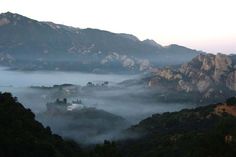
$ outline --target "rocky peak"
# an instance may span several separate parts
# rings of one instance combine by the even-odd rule
[[[34,20],[18,14],[9,12],[4,13],[0,14],[0,26],[1,26],[9,24],[15,25],[20,24],[27,24],[35,22],[38,23],[38,21]]]
[[[212,54],[200,54],[187,63],[182,65],[179,69],[175,70],[167,68],[159,69],[155,74],[151,80],[148,85],[155,87],[163,86],[165,87],[169,86],[169,89],[173,89],[177,92],[182,91],[189,93],[190,92],[199,93],[203,99],[204,98],[220,97],[231,93],[236,92],[236,70],[232,67],[234,67],[231,57],[227,55],[221,54],[214,55]]]
[[[4,13],[2,13],[1,12],[0,17],[10,17],[14,15],[14,13],[8,12]]]
[[[142,42],[149,45],[156,47],[162,47],[162,46],[153,40],[149,39],[145,39],[147,40],[143,40]]]
[[[222,54],[219,54],[215,55],[211,54],[203,55],[205,54],[201,54],[191,60],[189,63],[183,64],[180,69],[181,73],[188,75],[192,74],[193,72],[197,73],[201,72],[211,76],[215,81],[220,81],[225,74],[231,70],[233,66],[232,65],[232,61],[230,57],[226,55]]]
[[[136,36],[129,34],[124,33],[120,33],[119,35],[125,38],[130,39],[134,41],[139,41],[139,40]]]
[[[187,68],[190,68],[198,70],[203,70],[207,71],[213,68],[214,66],[214,55],[210,54],[204,55],[205,54],[200,54],[194,58],[189,62],[185,64],[184,63],[181,67],[182,72],[183,71]]]
[[[20,18],[24,17],[22,16],[21,15],[9,12],[7,12],[5,13],[0,14],[0,18],[5,18],[9,20],[20,20]]]

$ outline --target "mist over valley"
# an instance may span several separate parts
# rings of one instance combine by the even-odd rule
[[[0,156],[13,157],[145,157],[170,157],[174,156],[193,157],[211,156],[218,157],[236,157],[236,55],[219,53],[213,54],[175,44],[164,46],[151,39],[140,39],[132,34],[112,32],[94,28],[79,28],[50,22],[40,21],[15,13],[8,12],[0,14]],[[171,25],[171,29],[176,27]],[[192,34],[187,32],[187,36]],[[171,35],[175,39],[175,34]]]
[[[159,113],[175,111],[185,108],[190,108],[194,106],[193,104],[177,103],[171,103],[159,102],[148,97],[148,89],[146,89],[142,86],[124,86],[122,82],[129,80],[140,79],[144,76],[132,75],[100,74],[90,74],[75,72],[71,72],[29,71],[20,71],[8,70],[2,66],[1,71],[2,75],[0,76],[1,84],[1,90],[7,92],[11,92],[26,108],[30,108],[36,115],[36,119],[43,123],[46,126],[50,126],[54,132],[68,138],[76,140],[80,142],[91,143],[102,142],[106,139],[111,139],[118,135],[120,130],[121,131],[143,119],[155,113]],[[55,116],[43,113],[47,112],[46,104],[63,98],[65,98],[69,101],[81,100],[84,107],[89,108],[94,108],[94,114],[99,116],[91,118],[78,112],[82,117],[73,119],[73,116],[69,118],[63,114]],[[124,120],[112,127],[113,120],[112,119],[105,124],[104,121],[100,121],[99,112],[103,111],[105,115],[112,114]],[[87,129],[95,129],[101,127],[100,131],[101,133],[91,135]],[[70,130],[70,125],[78,126],[76,127],[78,128]],[[73,112],[66,110],[68,115]],[[107,85],[101,85],[106,81]],[[109,127],[111,129],[104,129]]]

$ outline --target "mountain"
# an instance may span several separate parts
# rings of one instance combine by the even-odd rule
[[[189,62],[181,65],[181,67],[177,69],[165,68],[158,68],[154,70],[149,76],[144,78],[143,83],[155,94],[151,96],[168,101],[192,101],[201,103],[204,102],[208,103],[211,102],[217,102],[225,100],[228,97],[236,95],[236,61],[234,55],[229,55],[219,54],[215,55],[211,54],[200,54],[194,58]]]
[[[176,156],[187,157],[196,157],[209,156],[220,157],[225,156],[232,157],[236,155],[235,145],[236,147],[236,98],[232,97],[224,103],[220,103],[194,109],[185,109],[178,112],[158,114],[155,114],[129,129],[128,131],[132,135],[136,134],[135,138],[124,141],[120,141],[119,147],[124,157],[164,157],[172,157]]]
[[[43,125],[35,120],[35,116],[29,109],[25,109],[17,100],[8,93],[0,93],[0,146],[1,144],[0,151],[0,156],[11,157],[11,156],[18,157],[68,157],[66,156],[77,157],[84,156],[80,148],[76,143],[63,140],[60,136],[52,133],[49,127],[44,128]]]
[[[141,41],[135,36],[128,34],[119,34],[101,30],[88,28],[86,29],[75,28],[50,22],[40,22],[20,15],[7,12],[0,15],[0,65],[10,66],[11,68],[31,70],[38,70],[42,69],[47,70],[74,70],[90,72],[138,72],[148,70],[154,66],[177,65],[188,61],[201,52],[176,45],[171,45],[167,47],[163,47],[152,40],[147,40]]]

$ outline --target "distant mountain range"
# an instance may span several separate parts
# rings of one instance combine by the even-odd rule
[[[0,65],[10,66],[12,68],[30,70],[71,70],[91,72],[138,72],[148,70],[155,66],[176,65],[186,62],[190,60],[201,52],[177,45],[171,45],[164,47],[149,39],[141,41],[135,36],[128,34],[119,34],[101,30],[88,28],[86,29],[75,28],[50,22],[40,22],[20,15],[7,12],[0,15]]]

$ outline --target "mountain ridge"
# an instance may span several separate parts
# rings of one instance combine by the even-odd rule
[[[135,36],[130,34],[120,33],[115,33],[103,30],[88,28],[84,29],[52,23],[54,22],[42,22],[28,18],[24,16],[8,12],[4,14],[0,14],[0,31],[1,35],[0,40],[0,54],[3,56],[11,56],[12,60],[7,58],[3,58],[0,64],[9,66],[14,68],[38,70],[43,69],[56,70],[72,70],[92,72],[94,71],[117,72],[115,71],[138,72],[145,71],[151,69],[152,67],[173,64],[177,65],[191,59],[198,54],[203,52],[194,50],[184,47],[175,45],[175,47],[171,46],[166,48],[149,39],[142,41]]]

